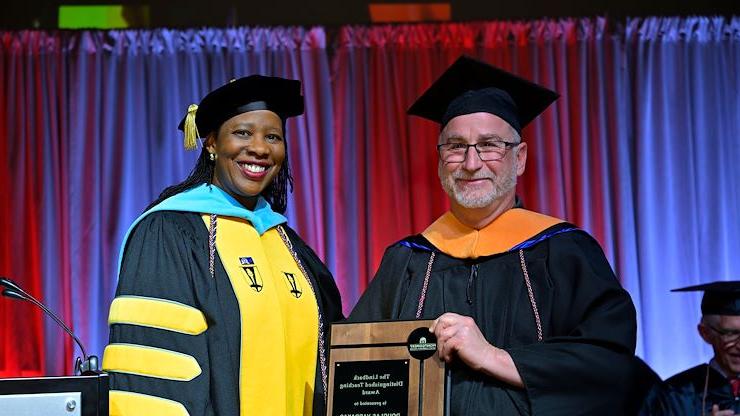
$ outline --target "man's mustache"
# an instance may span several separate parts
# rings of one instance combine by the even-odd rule
[[[492,173],[478,172],[474,174],[469,174],[462,172],[456,171],[458,172],[452,172],[450,176],[454,179],[472,180],[485,179],[489,179],[495,181],[496,175]]]

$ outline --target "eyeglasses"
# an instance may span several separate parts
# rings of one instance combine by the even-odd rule
[[[508,149],[521,143],[514,143],[498,140],[490,140],[473,144],[459,143],[446,143],[437,145],[438,152],[441,160],[447,163],[459,163],[464,161],[470,147],[473,147],[482,161],[497,161],[503,159]]]
[[[719,335],[723,343],[732,343],[737,342],[740,338],[740,330],[725,330],[717,328],[707,323],[703,324]]]

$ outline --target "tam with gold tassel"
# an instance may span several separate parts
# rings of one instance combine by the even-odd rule
[[[194,150],[197,145],[197,140],[200,136],[198,130],[195,119],[196,119],[196,113],[198,109],[198,104],[191,104],[188,109],[184,124],[184,146],[186,150]]]
[[[217,134],[220,126],[229,119],[242,113],[259,110],[266,110],[274,112],[283,121],[290,117],[297,116],[303,113],[304,105],[300,81],[259,75],[250,75],[228,83],[210,92],[197,104],[192,104],[188,107],[187,112],[178,125],[178,129],[184,132],[184,147],[188,150],[196,149],[199,139],[204,139],[210,135]]]

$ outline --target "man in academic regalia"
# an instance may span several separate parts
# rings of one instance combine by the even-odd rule
[[[441,124],[438,146],[440,181],[450,200],[451,209],[420,234],[408,237],[387,248],[378,272],[349,318],[356,321],[391,319],[436,319],[431,329],[437,337],[439,354],[451,371],[451,415],[623,415],[637,412],[631,401],[636,335],[635,309],[627,292],[620,285],[597,242],[589,234],[564,221],[523,209],[514,192],[518,177],[524,172],[528,146],[521,138],[522,128],[559,97],[555,92],[473,59],[461,56],[407,111]]]
[[[679,373],[666,380],[661,387],[652,391],[642,414],[659,415],[702,415],[725,416],[740,414],[740,325],[740,281],[722,281],[672,290],[677,292],[692,291],[704,291],[701,305],[702,317],[697,327],[700,337],[713,348],[714,356],[710,361]]]

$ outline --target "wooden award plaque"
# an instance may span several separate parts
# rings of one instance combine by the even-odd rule
[[[436,338],[427,330],[433,321],[427,320],[410,321],[392,321],[361,323],[335,323],[331,328],[327,415],[332,416],[441,416],[447,414],[445,368],[436,351]]]

